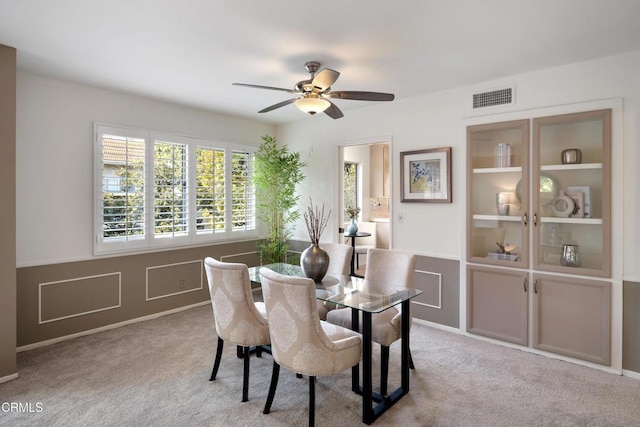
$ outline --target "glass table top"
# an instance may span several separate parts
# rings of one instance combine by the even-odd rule
[[[327,275],[322,281],[316,284],[316,298],[325,301],[341,306],[355,308],[364,312],[378,313],[403,302],[422,294],[421,290],[390,286],[384,283],[346,275],[342,276]],[[251,282],[260,283],[259,271],[262,266],[284,275],[300,277],[305,277],[300,266],[286,263],[277,263],[249,268],[249,275]]]

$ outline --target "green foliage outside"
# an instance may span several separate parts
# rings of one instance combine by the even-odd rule
[[[258,244],[258,249],[261,253],[263,264],[285,261],[285,254],[289,247],[287,242],[293,231],[293,226],[300,216],[297,206],[300,196],[296,194],[296,186],[305,178],[301,169],[307,165],[301,161],[300,152],[290,153],[286,145],[278,149],[276,137],[265,135],[263,141],[255,155],[255,167],[253,177],[257,193],[257,207],[258,217],[268,226],[268,235],[266,239]]]
[[[116,140],[110,140],[112,146],[117,145],[123,152],[127,152],[128,163],[112,166],[114,176],[118,178],[119,188],[103,192],[103,238],[141,237],[145,234],[144,143],[128,143]],[[180,235],[188,232],[188,202],[189,196],[187,166],[187,146],[180,144],[157,142],[154,145],[154,175],[153,230],[155,235]],[[223,150],[197,147],[196,152],[196,228],[199,233],[224,232],[226,228],[225,213],[225,154]],[[233,152],[231,162],[232,218],[231,225],[233,229],[254,227],[252,216],[253,192],[247,180],[251,156],[247,153]]]

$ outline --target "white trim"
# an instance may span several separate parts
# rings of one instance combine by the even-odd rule
[[[622,369],[622,375],[631,378],[638,380],[640,380],[640,373],[638,372],[627,370]]]
[[[197,291],[204,289],[203,286],[203,260],[196,260],[174,263],[153,266],[145,268],[145,301],[150,301],[164,298],[187,293]],[[153,297],[149,297],[149,270],[164,268],[180,265],[192,264],[193,263],[199,263],[200,267],[200,287],[187,289],[183,291],[175,292],[170,294],[166,294]]]
[[[412,299],[411,302],[414,304],[433,308],[438,309],[442,309],[442,273],[436,273],[428,271],[420,270],[415,270],[416,273],[427,274],[433,275],[438,277],[438,305],[433,305],[416,301]]]
[[[137,323],[144,321],[151,320],[168,315],[173,314],[193,308],[205,305],[210,304],[210,300],[165,311],[113,324],[107,325],[97,328],[84,331],[78,333],[72,334],[18,347],[15,351],[19,352],[31,350],[62,342],[67,340],[89,335]]]
[[[0,384],[13,380],[18,378],[18,373],[13,373],[15,374],[7,375],[9,376],[0,377]]]
[[[35,267],[78,262],[92,260],[92,261],[127,256],[133,256],[137,255],[158,253],[170,251],[176,251],[200,247],[215,246],[260,240],[259,236],[255,237],[236,239],[212,241],[208,242],[194,243],[177,247],[170,247],[163,248],[157,247],[152,249],[141,251],[129,251],[118,253],[101,254],[101,255],[82,257],[75,257],[55,259],[47,261],[21,264],[16,266],[16,268],[26,268]]]
[[[40,325],[66,319],[118,308],[120,308],[122,303],[122,281],[121,272],[114,272],[112,273],[108,273],[62,280],[42,283],[38,283],[38,323]],[[118,277],[118,304],[113,306],[97,309],[56,318],[46,320],[42,321],[42,287],[57,284],[90,279],[101,277],[111,276],[116,274]]]
[[[412,322],[436,329],[442,330],[448,332],[460,335],[465,335],[457,328],[453,327],[420,319],[413,317]]]
[[[234,254],[224,255],[220,257],[220,261],[221,261],[226,258],[236,257],[243,256],[247,255],[258,254],[258,250],[254,251],[239,253]]]

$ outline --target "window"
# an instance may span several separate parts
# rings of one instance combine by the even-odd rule
[[[344,209],[345,209],[343,222],[349,222],[349,217],[346,212],[346,209],[350,207],[358,207],[358,166],[356,163],[346,162],[344,164],[343,178],[344,200]]]
[[[257,236],[255,194],[251,181],[254,148],[222,143],[215,143],[201,139],[156,133],[143,130],[96,125],[96,148],[95,152],[96,188],[95,219],[96,227],[95,253],[108,253],[149,248],[157,246],[176,246],[215,240]]]

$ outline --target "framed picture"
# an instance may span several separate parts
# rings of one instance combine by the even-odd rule
[[[576,193],[580,192],[583,193],[583,218],[591,218],[591,192],[589,186],[568,186],[566,190],[570,193]]]
[[[400,152],[401,192],[401,202],[416,203],[452,203],[451,182],[451,147],[442,148]]]

